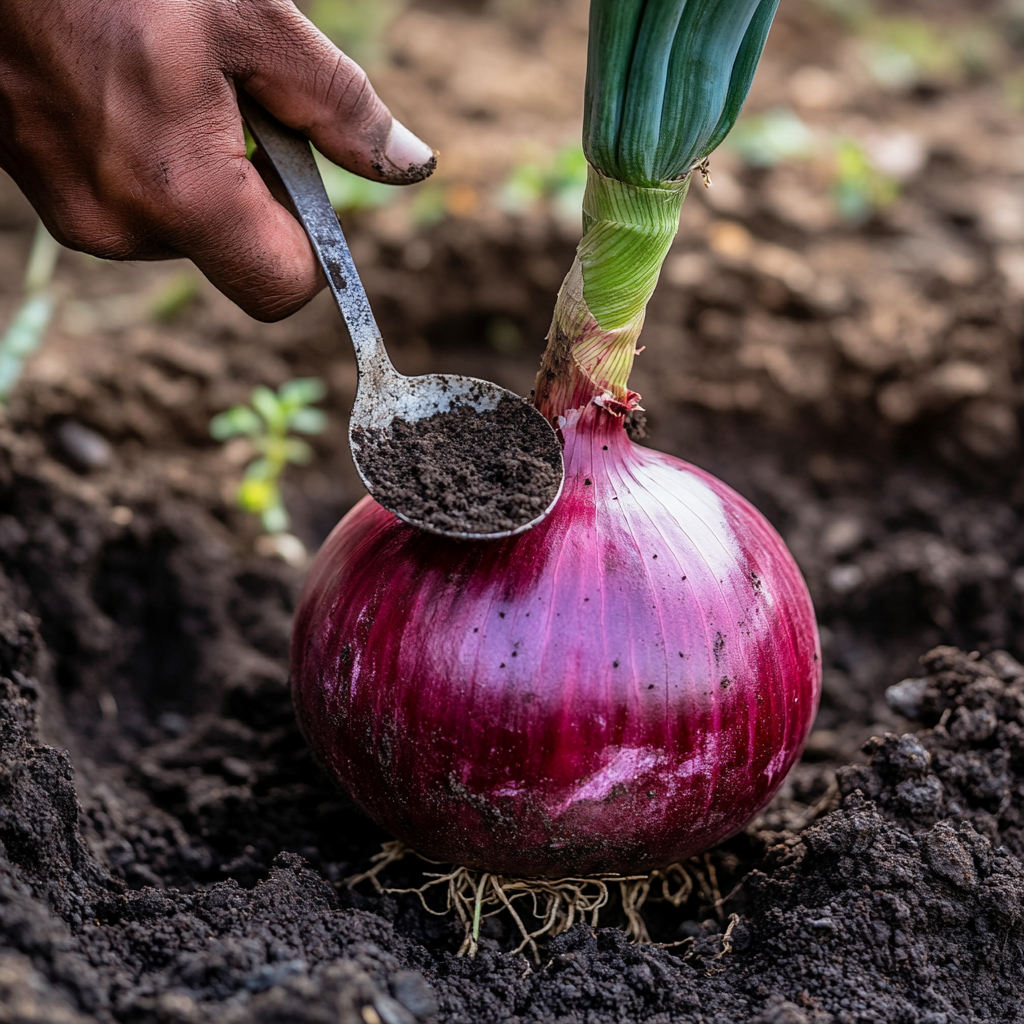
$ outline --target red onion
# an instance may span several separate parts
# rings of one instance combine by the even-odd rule
[[[735,121],[752,79],[778,0],[641,3],[592,0],[583,142],[589,165],[583,204],[583,237],[557,300],[536,390],[536,405],[563,432],[566,472],[565,491],[549,517],[531,531],[503,541],[460,542],[418,532],[367,498],[339,524],[316,559],[300,603],[293,637],[292,686],[301,725],[327,770],[373,819],[423,856],[497,874],[543,876],[631,873],[669,866],[737,832],[767,803],[793,765],[812,722],[820,688],[820,660],[812,606],[799,571],[778,535],[746,501],[702,470],[630,443],[621,424],[639,398],[627,385],[646,309],[673,238],[690,180]]]
[[[814,716],[821,684],[817,632],[807,589],[780,537],[752,506],[724,484],[692,465],[631,443],[619,417],[593,404],[569,411],[564,422],[566,481],[563,496],[548,519],[530,532],[495,543],[444,540],[405,525],[367,497],[339,523],[315,560],[300,603],[293,639],[292,686],[301,727],[326,769],[371,818],[424,856],[501,874],[551,876],[647,871],[686,858],[739,831],[772,797],[797,758]]]

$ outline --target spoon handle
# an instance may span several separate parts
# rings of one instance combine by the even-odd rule
[[[351,337],[361,377],[371,375],[379,379],[396,373],[387,355],[380,332],[336,213],[329,200],[308,141],[302,134],[280,123],[249,96],[239,90],[238,103],[253,136],[277,172],[294,205],[296,213],[308,236]]]

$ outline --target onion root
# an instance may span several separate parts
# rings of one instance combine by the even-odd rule
[[[478,951],[481,921],[507,910],[522,938],[513,954],[529,949],[537,965],[541,960],[537,939],[560,935],[582,921],[596,929],[602,909],[609,905],[613,888],[618,887],[622,913],[626,919],[625,933],[634,943],[672,949],[696,943],[693,937],[670,943],[653,942],[640,910],[649,902],[667,902],[678,908],[685,904],[696,889],[701,903],[723,921],[722,906],[741,889],[742,881],[724,898],[719,890],[715,868],[708,854],[644,874],[628,875],[613,874],[555,879],[511,877],[455,865],[446,872],[424,872],[427,881],[420,887],[400,888],[383,887],[379,876],[390,866],[410,855],[431,865],[440,865],[397,840],[385,841],[366,871],[351,876],[344,882],[350,889],[369,881],[380,894],[416,894],[427,913],[443,917],[454,911],[464,928],[464,937],[457,956],[475,956]],[[715,960],[732,951],[731,935],[739,918],[732,913],[722,939],[722,947]],[[436,890],[445,893],[444,908],[434,909],[425,897]],[[540,927],[530,930],[519,911],[527,908]],[[516,901],[525,904],[517,910]],[[693,955],[690,949],[682,959]]]

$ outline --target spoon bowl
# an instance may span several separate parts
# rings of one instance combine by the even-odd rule
[[[553,430],[532,405],[510,391],[479,379],[460,375],[432,374],[388,380],[376,388],[359,386],[350,424],[350,442],[356,467],[368,490],[381,504],[412,525],[437,534],[465,539],[495,539],[520,533],[540,522],[553,506],[561,492],[563,474],[561,446]]]
[[[372,497],[405,522],[438,535],[464,539],[494,539],[515,535],[536,525],[551,511],[561,492],[564,473],[561,444],[550,424],[528,401],[493,383],[462,375],[436,374],[409,377],[399,373],[391,363],[336,214],[328,198],[306,137],[278,122],[250,98],[240,93],[238,102],[253,135],[279,177],[306,232],[349,331],[357,359],[358,384],[348,432],[356,469]]]

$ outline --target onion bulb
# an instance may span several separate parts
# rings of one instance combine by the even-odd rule
[[[564,419],[566,480],[563,496],[550,516],[532,531],[497,542],[463,542],[420,533],[366,497],[338,524],[314,562],[300,602],[293,639],[292,686],[302,730],[328,772],[375,822],[427,857],[501,874],[542,877],[645,871],[684,859],[739,831],[772,797],[799,754],[816,710],[821,663],[812,607],[800,572],[776,532],[751,505],[722,482],[679,460],[630,442],[618,417],[594,404]]]
[[[690,179],[735,121],[753,76],[778,0],[592,0],[583,147],[590,163],[583,205],[584,236],[558,296],[536,389],[535,404],[562,432],[566,478],[562,496],[546,520],[531,531],[500,541],[459,541],[422,533],[366,498],[339,523],[314,561],[298,609],[292,645],[292,688],[301,727],[326,769],[371,818],[423,856],[496,874],[539,877],[626,874],[667,867],[737,832],[768,802],[799,755],[815,713],[820,687],[820,659],[813,610],[800,572],[776,532],[746,500],[700,469],[630,442],[622,423],[640,398],[627,384],[647,306],[675,233]]]

